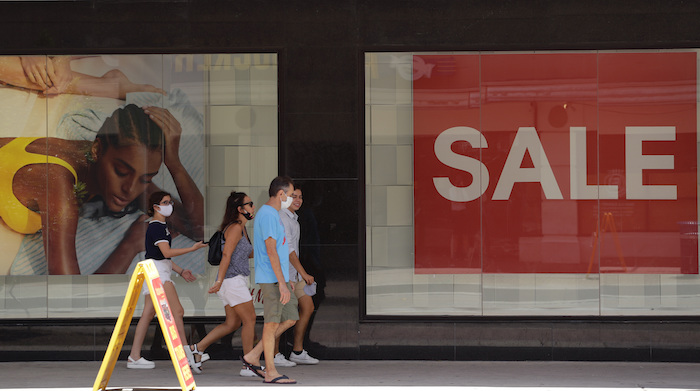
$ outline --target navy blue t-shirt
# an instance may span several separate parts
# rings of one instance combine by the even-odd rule
[[[170,246],[172,238],[165,222],[163,222],[156,220],[151,220],[149,223],[146,234],[145,245],[146,252],[145,257],[147,259],[161,260],[166,258],[162,253],[157,245],[159,242],[167,242]]]

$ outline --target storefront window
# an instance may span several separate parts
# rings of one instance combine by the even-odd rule
[[[0,318],[110,317],[118,315],[134,265],[143,259],[144,197],[156,188],[172,193],[180,214],[172,226],[174,247],[185,247],[210,236],[219,226],[229,191],[246,191],[256,203],[266,199],[268,180],[277,174],[277,111],[277,56],[272,53],[205,54],[0,57],[1,69],[0,107],[0,162],[3,166],[5,195],[0,209],[3,225],[0,230]],[[209,303],[208,291],[217,269],[206,263],[206,248],[177,258],[178,265],[191,269],[198,278],[193,284],[177,279],[179,295],[188,315],[224,315],[219,302]],[[150,116],[158,127],[148,125]]]
[[[697,53],[693,50],[659,52],[399,53],[368,53],[365,57],[366,103],[366,192],[367,202],[366,315],[545,316],[696,315],[699,304],[698,254]]]

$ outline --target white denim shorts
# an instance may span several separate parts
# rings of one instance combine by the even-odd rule
[[[250,301],[253,299],[248,286],[249,277],[247,276],[238,275],[231,278],[225,278],[217,294],[224,304],[232,307]]]
[[[172,273],[172,261],[169,259],[165,259],[161,260],[153,260],[153,261],[158,272],[163,285],[168,281],[174,284],[174,282],[171,277]],[[144,281],[142,292],[144,294],[149,294],[148,284]]]

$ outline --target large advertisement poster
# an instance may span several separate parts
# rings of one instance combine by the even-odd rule
[[[590,53],[420,55],[413,58],[415,273],[424,274],[515,273],[613,273],[698,274],[697,213],[697,61],[695,52],[636,53]]]
[[[104,56],[70,56],[0,57],[0,215],[2,222],[0,229],[0,274],[22,275],[120,273],[130,273],[143,256],[149,194],[160,189],[172,193],[175,204],[172,219],[173,247],[187,247],[204,237],[204,209],[202,192],[204,187],[204,56],[184,55],[156,55]],[[204,249],[178,258],[178,265],[202,274]]]

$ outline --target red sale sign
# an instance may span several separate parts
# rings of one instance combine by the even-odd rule
[[[697,96],[696,53],[574,53],[463,55],[431,55],[413,56],[415,257],[415,273],[698,273],[697,219]]]

